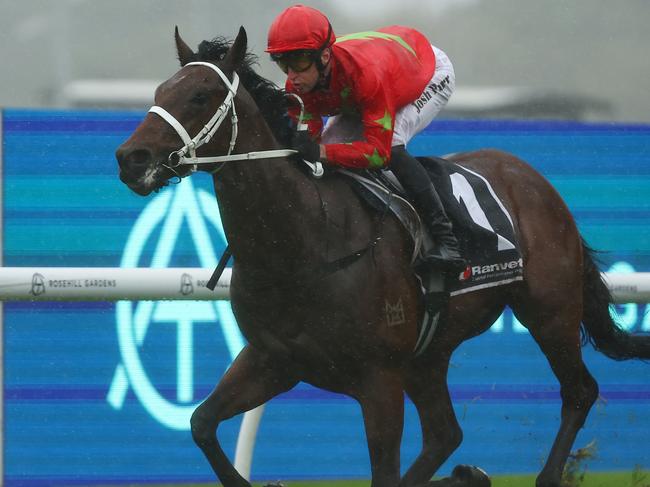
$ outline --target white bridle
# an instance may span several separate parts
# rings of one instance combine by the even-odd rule
[[[175,168],[185,165],[191,166],[191,172],[197,171],[199,165],[248,160],[286,157],[294,154],[298,151],[290,149],[268,150],[236,154],[232,154],[238,134],[238,120],[234,100],[239,84],[239,76],[234,71],[232,83],[221,69],[212,63],[204,62],[190,62],[184,66],[205,66],[216,72],[222,80],[228,89],[228,94],[213,116],[193,139],[184,127],[176,118],[163,108],[154,104],[148,111],[158,115],[172,126],[181,138],[185,145],[178,150],[173,152],[169,155],[167,167],[175,173]],[[196,150],[210,141],[231,110],[231,137],[227,155],[208,157],[197,157]],[[314,176],[319,177],[323,174],[322,164],[318,162],[312,163],[308,161],[303,161],[311,167]],[[301,127],[302,111],[298,126]],[[214,173],[221,168],[217,168],[209,172]],[[302,100],[296,96],[302,106]]]

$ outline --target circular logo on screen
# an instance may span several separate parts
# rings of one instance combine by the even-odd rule
[[[177,430],[190,430],[189,418],[198,403],[194,395],[194,377],[193,370],[194,356],[193,335],[194,327],[217,323],[223,333],[231,361],[245,345],[227,301],[118,301],[116,307],[117,335],[122,362],[117,365],[107,397],[109,404],[116,409],[122,409],[129,387],[150,415],[166,427]],[[172,190],[165,191],[155,197],[144,209],[133,226],[125,246],[121,267],[168,267],[180,232],[189,232],[202,267],[214,268],[218,261],[209,234],[208,225],[212,226],[225,242],[216,199],[204,190],[195,191],[189,177]],[[175,401],[163,396],[152,382],[139,355],[148,333],[154,333],[160,322],[177,326],[177,345],[175,354],[170,354],[168,346],[164,353],[176,366],[176,382]],[[190,274],[183,274],[180,284],[181,294],[192,294],[194,285]],[[147,255],[151,255],[151,262],[142,262],[146,247]]]

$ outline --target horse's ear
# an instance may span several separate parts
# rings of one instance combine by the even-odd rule
[[[193,61],[194,57],[194,53],[190,47],[186,44],[180,36],[178,26],[175,26],[175,39],[178,57],[180,62],[181,66]]]
[[[247,33],[242,25],[235,40],[224,58],[223,63],[224,68],[230,71],[235,71],[239,65],[243,62],[246,56],[247,42]]]

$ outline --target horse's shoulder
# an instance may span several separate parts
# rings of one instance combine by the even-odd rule
[[[354,187],[354,180],[348,176],[336,171],[329,171],[323,178],[315,180],[321,191],[325,192],[325,194],[330,194],[332,198],[339,200],[350,198],[351,199],[357,199],[358,197]]]

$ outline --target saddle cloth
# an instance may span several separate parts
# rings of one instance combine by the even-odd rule
[[[449,216],[463,254],[469,265],[465,271],[456,277],[452,276],[446,280],[446,290],[451,296],[523,280],[523,262],[511,217],[489,183],[482,175],[441,158],[417,158],[427,170]],[[356,181],[364,190],[358,191],[370,204],[386,206],[394,213],[408,231],[414,242],[414,262],[424,253],[433,248],[435,243],[431,235],[427,233],[412,205],[405,199],[403,190],[390,171],[367,171],[364,178],[359,172],[338,170]],[[425,292],[430,291],[429,280],[420,275]]]

